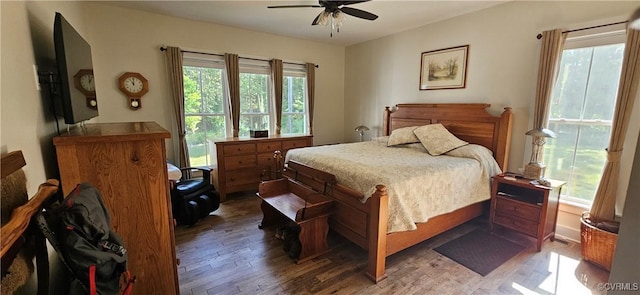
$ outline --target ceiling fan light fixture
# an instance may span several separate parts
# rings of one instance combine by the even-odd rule
[[[333,14],[332,17],[333,15],[332,29],[335,29],[339,31],[339,30],[342,25],[345,18],[345,15],[340,10],[336,10]]]
[[[320,25],[326,26],[328,23],[331,16],[331,15],[329,12],[325,11],[323,11],[320,16],[317,23]]]
[[[378,16],[367,11],[347,6],[370,1],[372,0],[343,1],[327,0],[319,0],[317,5],[286,5],[266,6],[269,8],[295,8],[308,7],[317,8],[321,7],[325,9],[313,19],[311,25],[321,25],[326,26],[331,24],[331,31],[330,35],[332,38],[334,30],[339,32],[341,26],[342,26],[345,19],[345,14],[358,18],[372,21],[378,18]]]

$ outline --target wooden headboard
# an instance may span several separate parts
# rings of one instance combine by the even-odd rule
[[[485,111],[491,104],[473,103],[467,104],[398,104],[393,111],[389,107],[385,107],[383,118],[383,135],[389,135],[395,129],[404,127],[440,123],[448,129],[452,134],[465,141],[484,146],[491,150],[497,162],[503,171],[507,169],[511,135],[512,121],[511,107],[506,107],[500,116],[494,116]]]

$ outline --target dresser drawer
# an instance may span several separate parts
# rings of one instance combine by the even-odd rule
[[[281,150],[282,146],[281,142],[277,141],[273,141],[271,142],[267,142],[257,143],[257,152],[260,153],[272,153],[277,150]]]
[[[264,153],[262,154],[258,154],[257,157],[257,162],[258,166],[271,166],[276,164],[276,159],[274,159],[274,154],[272,153]]]
[[[308,145],[307,143],[308,141],[304,139],[299,139],[297,140],[286,140],[282,141],[282,149],[286,151],[287,150],[297,148],[309,146]]]
[[[538,232],[538,223],[522,219],[517,218],[512,216],[500,214],[501,213],[496,213],[494,219],[494,223],[516,230],[531,236],[536,237]]]
[[[501,214],[512,215],[521,218],[536,222],[540,219],[540,207],[532,205],[525,204],[505,198],[501,197],[496,197],[496,212]]]
[[[248,168],[237,170],[227,172],[225,177],[226,185],[230,187],[234,186],[250,184],[258,184],[261,180],[262,168],[256,168]]]
[[[254,154],[256,151],[256,145],[253,143],[250,143],[246,144],[242,144],[224,145],[223,149],[225,157],[226,156],[232,156],[239,155]]]
[[[225,168],[226,170],[230,170],[242,168],[255,167],[256,165],[256,156],[252,154],[251,155],[231,156],[225,158],[224,160],[225,164]]]

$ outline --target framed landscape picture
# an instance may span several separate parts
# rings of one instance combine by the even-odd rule
[[[466,84],[467,61],[469,45],[460,46],[424,52],[421,55],[420,82],[419,89],[422,90],[465,88]]]

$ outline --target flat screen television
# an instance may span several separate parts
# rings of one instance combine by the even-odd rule
[[[98,116],[98,109],[92,61],[91,48],[89,44],[60,13],[56,12],[54,24],[54,42],[58,79],[59,91],[57,96],[56,109],[57,115],[63,116],[66,124],[75,124]]]

